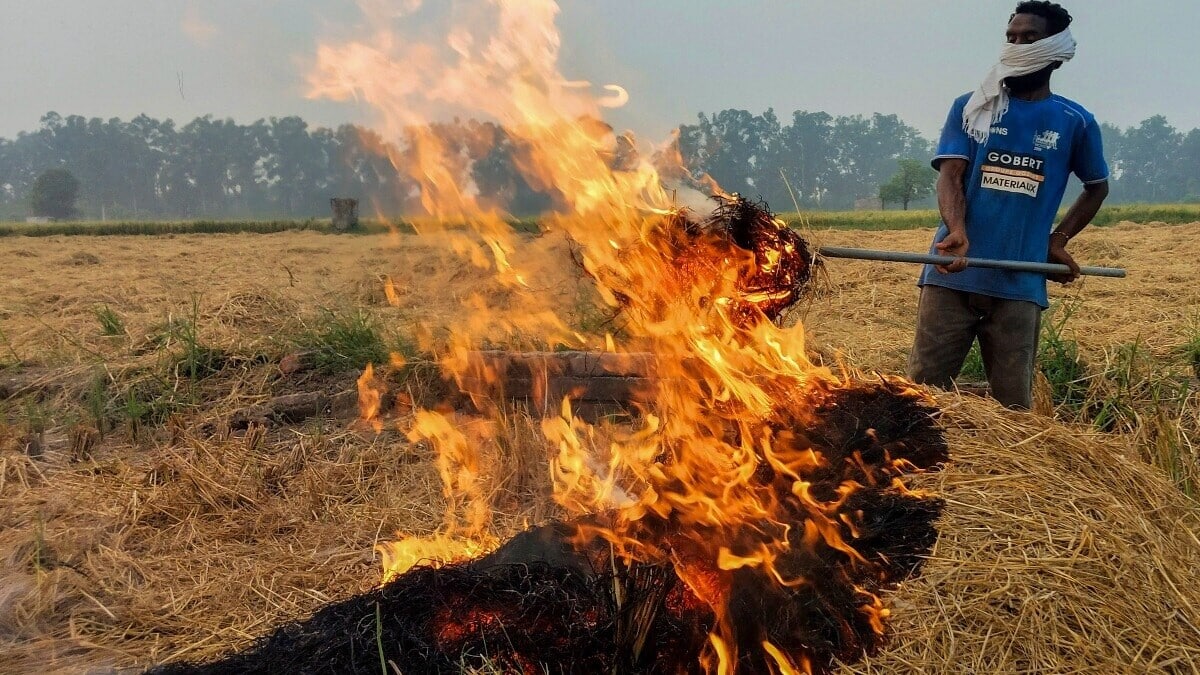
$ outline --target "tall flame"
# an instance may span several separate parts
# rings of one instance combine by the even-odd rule
[[[569,401],[541,427],[556,454],[551,465],[558,504],[573,514],[613,513],[611,523],[581,532],[581,537],[605,539],[627,561],[670,562],[696,596],[711,604],[717,620],[704,661],[710,672],[731,672],[739,656],[726,609],[729,574],[755,569],[784,587],[810,582],[776,565],[796,541],[830,546],[862,562],[842,527],[856,525],[839,510],[859,486],[848,481],[833,495],[813,495],[807,477],[824,466],[825,459],[778,420],[783,409],[800,424],[809,405],[840,383],[837,375],[807,360],[802,326],[780,327],[754,309],[781,299],[769,293],[746,293],[746,270],[774,274],[780,252],[768,250],[766,258],[697,237],[698,254],[682,260],[674,237],[681,220],[677,193],[663,184],[681,176],[677,166],[660,173],[627,135],[618,137],[601,119],[603,110],[629,98],[620,87],[597,88],[567,79],[559,69],[558,5],[551,0],[481,0],[456,6],[464,20],[449,27],[440,43],[403,38],[388,7],[377,0],[363,7],[375,28],[370,40],[320,47],[310,81],[310,96],[369,102],[380,115],[380,128],[396,141],[390,158],[420,185],[422,204],[432,218],[419,224],[422,233],[437,232],[463,259],[521,297],[521,313],[495,313],[479,296],[464,298],[464,309],[449,327],[452,338],[437,347],[444,370],[458,379],[500,377],[475,356],[482,340],[535,334],[552,343],[654,353],[659,385],[654,407],[626,434],[606,435],[573,414]],[[604,304],[623,310],[626,337],[608,335],[603,346],[572,332],[564,310],[529,288],[537,270],[516,254],[518,241],[503,212],[479,203],[465,158],[430,127],[430,114],[458,110],[500,122],[515,140],[517,166],[529,184],[555,190],[562,203],[543,225],[571,239]],[[408,436],[429,441],[437,449],[447,504],[447,529],[429,540],[407,539],[383,547],[388,579],[424,558],[450,560],[492,547],[472,442],[444,415],[421,410],[416,415]],[[804,513],[802,539],[788,536],[798,524],[780,508],[778,493],[763,486],[762,471],[786,477]],[[760,646],[779,672],[808,672],[808,663],[763,640]],[[886,614],[876,597],[863,593],[860,610],[877,624]],[[656,527],[672,522],[675,545],[667,551]],[[363,406],[378,406],[379,396],[367,386]],[[410,1],[400,14],[424,11]],[[465,223],[469,231],[446,230]],[[678,155],[669,148],[657,157]]]

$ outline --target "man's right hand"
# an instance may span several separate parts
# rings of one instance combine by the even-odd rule
[[[945,256],[953,256],[959,259],[948,265],[939,265],[935,267],[939,272],[944,274],[962,272],[967,266],[966,256],[969,246],[969,242],[964,231],[953,230],[939,243],[935,247],[939,254]]]

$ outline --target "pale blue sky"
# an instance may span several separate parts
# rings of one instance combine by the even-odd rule
[[[623,84],[633,97],[627,107],[612,116],[616,125],[656,138],[675,124],[694,120],[696,113],[735,107],[758,112],[772,106],[782,118],[799,108],[840,114],[894,112],[927,134],[935,134],[953,97],[974,87],[996,57],[1013,0],[742,0],[562,0],[563,71],[567,77]],[[305,65],[320,38],[349,35],[362,17],[351,0],[0,0],[0,136],[12,138],[19,130],[33,130],[44,111],[128,119],[143,112],[184,122],[204,113],[249,122],[261,117],[297,114],[319,126],[369,119],[352,105],[308,101],[303,98]],[[1063,3],[1076,15],[1077,58],[1055,75],[1055,90],[1084,104],[1100,119],[1127,126],[1158,112],[1184,130],[1200,126],[1200,3],[1195,0],[1076,0]]]

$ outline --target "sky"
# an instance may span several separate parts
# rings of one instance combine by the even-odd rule
[[[739,107],[757,113],[772,107],[785,122],[794,110],[823,110],[832,114],[894,113],[930,137],[936,136],[953,98],[974,88],[997,57],[1014,0],[561,0],[562,71],[568,78],[620,84],[630,92],[630,103],[608,117],[617,127],[660,139],[674,126],[695,120],[698,113]],[[35,129],[44,112],[127,119],[142,113],[183,123],[207,114],[244,123],[271,116],[299,115],[317,127],[369,121],[372,115],[361,104],[306,100],[304,80],[320,42],[367,37],[356,0],[0,0],[0,138]],[[1101,120],[1127,127],[1158,113],[1183,130],[1200,127],[1200,5],[1196,0],[1075,0],[1064,3],[1076,17],[1072,30],[1080,44],[1076,58],[1055,74],[1054,90],[1083,104]],[[422,12],[400,20],[411,34],[421,34]],[[377,4],[409,5],[420,0],[357,0]],[[448,5],[452,0],[424,0],[431,5]]]

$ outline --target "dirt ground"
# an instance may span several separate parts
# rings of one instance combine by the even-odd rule
[[[409,235],[361,236],[298,232],[263,235],[0,238],[0,387],[7,378],[36,391],[4,402],[0,433],[0,672],[103,672],[176,659],[206,657],[247,642],[281,619],[302,616],[328,601],[378,584],[380,571],[371,546],[395,532],[428,533],[442,523],[444,502],[431,451],[388,430],[379,435],[354,426],[354,375],[281,377],[278,362],[295,348],[289,337],[305,330],[321,310],[346,311],[361,308],[400,334],[453,326],[464,319],[460,301],[478,293],[491,305],[519,312],[520,298],[481,283],[478,271],[462,264],[439,242]],[[1200,332],[1200,291],[1195,272],[1200,253],[1200,225],[1127,224],[1087,230],[1071,247],[1081,264],[1125,267],[1128,279],[1090,279],[1052,290],[1054,320],[1070,308],[1064,331],[1096,358],[1132,342],[1165,357]],[[205,388],[203,414],[217,419],[282,395],[317,390],[343,404],[328,415],[249,432],[192,418],[176,419],[138,436],[115,431],[80,453],[75,420],[57,417],[55,409],[79,403],[94,372],[142,368],[158,359],[152,340],[159,326],[193,314],[200,340],[244,359]],[[916,265],[830,260],[824,286],[796,317],[805,323],[810,349],[864,371],[902,372],[914,323]],[[498,458],[492,500],[499,535],[548,517],[544,457]],[[584,291],[561,240],[551,235],[525,238],[517,258],[539,268],[529,284],[546,303],[576,307]],[[806,233],[817,244],[920,251],[927,247],[932,230],[880,232],[830,231]],[[18,444],[35,398],[50,417],[37,458]],[[124,321],[120,335],[102,336],[95,313],[106,306]],[[517,419],[508,435],[538,436],[535,421]]]

